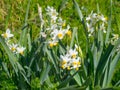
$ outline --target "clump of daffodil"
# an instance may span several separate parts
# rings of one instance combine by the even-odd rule
[[[60,65],[62,69],[66,69],[69,70],[74,69],[78,70],[81,65],[81,57],[78,56],[78,53],[77,48],[73,48],[75,49],[69,49],[65,55],[60,55],[60,60],[61,58]]]
[[[103,31],[105,33],[106,33],[106,29],[105,26],[107,22],[107,18],[105,17],[104,16],[104,15],[91,12],[92,13],[87,16],[89,17],[86,17],[86,24],[88,31],[89,34],[88,35],[89,37],[92,36],[93,32],[94,34],[96,29],[97,31],[97,29]],[[99,28],[96,28],[96,26],[99,21]]]
[[[52,47],[57,45],[59,42],[59,40],[61,40],[66,36],[64,35],[69,35],[67,36],[71,37],[72,31],[71,33],[70,27],[71,26],[67,25],[65,20],[64,20],[59,16],[57,10],[52,7],[48,6],[46,9],[46,15],[47,21],[45,20],[43,20],[43,16],[42,18],[40,14],[40,18],[41,20],[41,17],[44,22],[45,30],[40,32],[41,36],[44,37],[45,35],[46,41],[47,42],[49,47],[52,48]],[[41,11],[40,9],[39,11]]]
[[[24,55],[24,53],[25,47],[20,47],[20,45],[10,42],[11,41],[10,38],[14,36],[14,35],[10,33],[10,29],[8,29],[7,28],[6,33],[0,35],[5,39],[5,41],[11,51],[16,54],[19,53],[20,55]]]

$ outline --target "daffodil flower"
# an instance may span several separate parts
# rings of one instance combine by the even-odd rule
[[[11,34],[9,29],[8,29],[5,31],[7,32],[1,35],[2,36],[6,39],[10,39],[9,38],[14,36],[15,35]]]
[[[81,59],[78,55],[78,52],[76,51],[76,47],[73,51],[73,49],[68,50],[68,52],[64,55],[60,55],[61,63],[62,64],[60,64],[62,69],[66,69],[69,70],[74,69],[78,70],[81,65]]]
[[[64,35],[65,35],[65,31],[63,30],[56,30],[58,29],[54,30],[55,31],[51,32],[52,37],[53,35],[53,39],[56,39],[54,38],[59,39],[63,39]]]
[[[76,58],[76,57],[78,53],[75,48],[74,50],[72,49],[70,49],[68,53],[70,54],[71,58]]]
[[[9,47],[12,52],[16,52],[16,51],[18,44],[14,44],[14,42],[11,46],[10,44]]]
[[[79,57],[77,58],[72,60],[72,65],[71,69],[75,69],[78,70],[78,69],[81,65],[80,58]]]
[[[52,40],[47,43],[49,43],[49,47],[52,48],[52,47],[57,45],[58,43],[58,41],[56,40]]]
[[[20,55],[24,55],[24,50],[27,48],[23,47],[17,47],[17,53],[22,54]]]
[[[101,23],[99,23],[100,27],[101,28],[97,29],[103,31],[103,33],[106,33],[106,30],[105,25],[107,21],[107,18],[104,17],[104,15],[91,12],[90,15],[89,14],[87,18],[86,16],[86,24],[88,31],[88,35],[89,37],[92,36],[92,35],[96,30],[97,32],[96,27],[97,23],[99,22]]]
[[[46,9],[47,13],[47,16],[48,14],[51,18],[51,19],[55,21],[57,18],[58,13],[56,11],[53,7],[48,6]]]
[[[119,39],[119,35],[117,34],[112,34],[113,37],[111,39],[111,43],[113,46],[118,39]]]
[[[61,67],[64,69],[70,66],[70,61],[71,59],[68,54],[64,55],[65,56],[62,55],[60,56],[61,60]]]

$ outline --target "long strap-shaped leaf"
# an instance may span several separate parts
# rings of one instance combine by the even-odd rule
[[[86,41],[87,45],[86,43],[87,47],[86,45],[86,51],[89,49],[87,49],[89,45],[88,32],[86,28],[86,25],[84,21],[84,17],[83,17],[81,9],[79,7],[78,2],[77,4],[76,0],[72,0],[77,12],[81,22],[83,26],[86,37]]]
[[[99,84],[99,82],[101,78],[100,78],[103,74],[104,70],[107,69],[109,69],[104,72],[106,72],[108,73],[105,73],[105,77],[107,74],[107,77],[103,79],[107,79],[105,80],[101,80],[107,85],[109,85],[110,81],[111,81],[113,72],[118,61],[120,57],[120,56],[119,52],[118,54],[115,54],[116,52],[117,47],[120,45],[120,40],[119,38],[116,44],[117,45],[112,46],[114,45],[109,45],[107,49],[106,50],[106,51],[103,56],[102,55],[99,63],[97,67],[96,74],[95,85]],[[110,66],[107,68],[107,67],[110,63]],[[113,61],[110,61],[111,60]]]
[[[24,47],[27,43],[26,40],[27,42],[27,37],[26,39],[27,33],[27,28],[26,28],[22,31],[22,32],[20,36],[20,40],[19,41],[20,45],[24,45]],[[25,22],[24,26],[26,27],[27,26],[28,15],[29,13],[30,4],[31,0],[28,0],[27,10],[26,11]]]
[[[105,67],[107,63],[107,61],[110,55],[113,48],[113,45],[110,44],[103,55],[101,55],[101,57],[96,70],[95,82],[95,86],[96,85],[100,84],[100,78]]]
[[[107,84],[108,86],[112,78],[114,70],[117,64],[117,63],[120,59],[120,51],[118,51],[111,63],[110,66],[110,70],[108,76],[108,80]],[[115,46],[113,50],[115,51],[111,52],[114,54],[115,53],[117,48],[120,44],[120,38],[119,38],[116,45]]]
[[[108,24],[107,33],[105,41],[105,43],[108,43],[109,39],[109,36],[111,31],[111,27],[112,15],[112,0],[111,0],[110,5],[110,12]]]

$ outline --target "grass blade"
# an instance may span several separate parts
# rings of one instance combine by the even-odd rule
[[[112,0],[111,0],[110,5],[110,12],[108,24],[107,35],[106,36],[105,43],[108,43],[109,39],[109,36],[111,31],[111,27],[112,15]]]
[[[77,4],[76,0],[73,0],[74,5],[78,13],[80,20],[83,21],[83,16],[78,4]]]

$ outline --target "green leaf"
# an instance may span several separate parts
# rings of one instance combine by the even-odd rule
[[[57,73],[59,73],[58,67],[56,63],[55,58],[51,49],[49,51],[47,48],[47,46],[45,50],[47,54],[49,59],[53,64]]]
[[[83,85],[81,83],[79,74],[78,73],[73,77],[79,86]],[[71,73],[72,76],[75,72],[75,70],[73,70],[69,73]]]
[[[111,1],[110,4],[110,13],[108,23],[107,33],[105,41],[106,45],[109,41],[109,38],[111,30],[111,26],[112,18],[112,0],[109,1]]]
[[[65,7],[66,9],[66,5],[68,1],[69,0],[62,0],[62,2],[59,7],[58,12],[61,12]]]
[[[101,55],[101,57],[96,70],[96,74],[95,81],[95,85],[98,85],[99,83],[100,78],[104,69],[105,69],[105,65],[106,66],[109,59],[108,59],[110,56],[111,52],[113,48],[113,45],[110,44],[103,55]]]
[[[79,71],[76,72],[72,75],[68,77],[68,78],[61,82],[60,83],[58,87],[59,88],[64,87],[69,83],[72,78],[73,80],[74,74],[75,76],[78,72]]]
[[[74,43],[75,39],[75,37],[77,32],[77,28],[74,28],[73,30],[72,37],[70,45],[70,47],[71,49]]]
[[[115,57],[111,63],[110,64],[110,70],[108,74],[108,78],[107,85],[109,85],[111,80],[113,76],[114,71],[119,59],[120,59],[120,51]]]
[[[47,67],[45,69],[44,67],[40,77],[40,83],[43,84],[46,79],[47,79],[48,75],[49,72],[51,67],[50,64],[46,64]]]
[[[83,21],[83,16],[78,4],[77,4],[76,0],[73,0],[74,5],[78,13],[80,20]]]
[[[23,30],[20,36],[19,44],[25,46],[26,46],[27,42],[27,38],[25,38],[27,35],[27,29],[26,28],[24,29]],[[28,0],[27,8],[26,11],[25,22],[24,26],[27,26],[27,22],[29,13],[30,4],[31,0]]]
[[[84,87],[79,87],[76,85],[70,85],[72,86],[68,86],[63,88],[57,89],[60,90],[85,90],[87,88],[83,86]]]
[[[7,63],[2,62],[2,65],[4,69],[8,76],[9,78],[10,76],[10,74],[7,67]]]

